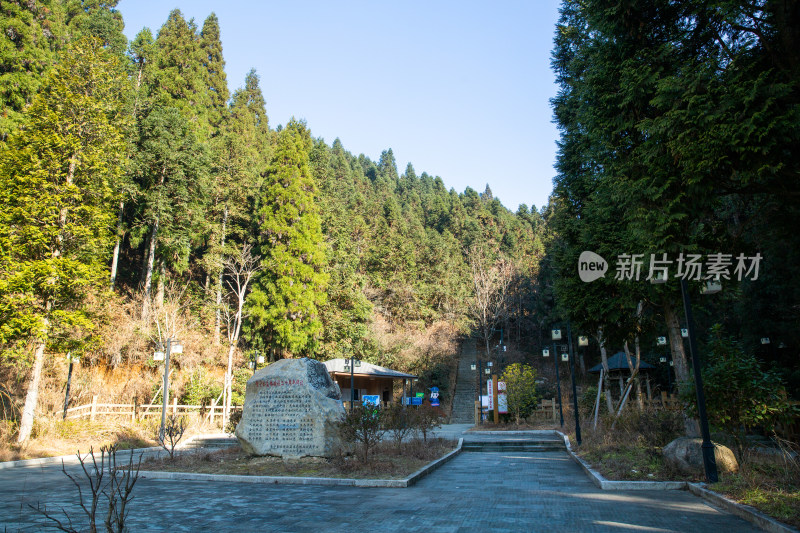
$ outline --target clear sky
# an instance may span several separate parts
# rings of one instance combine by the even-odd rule
[[[306,120],[313,135],[331,144],[338,136],[347,150],[356,155],[362,153],[377,162],[382,151],[391,147],[401,174],[410,161],[418,175],[424,171],[442,178],[447,187],[462,192],[468,186],[482,192],[488,182],[495,196],[513,211],[522,203],[543,207],[551,191],[557,134],[548,100],[557,93],[549,63],[558,8],[556,0],[486,1],[335,1],[295,0],[291,1],[187,0],[122,0],[117,7],[123,15],[129,40],[146,25],[156,34],[172,9],[179,8],[187,19],[194,18],[199,28],[212,11],[219,17],[228,84],[232,91],[242,85],[246,73],[254,67],[260,76],[271,127],[286,123],[292,116]]]

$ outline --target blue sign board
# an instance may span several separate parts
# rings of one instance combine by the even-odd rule
[[[423,399],[422,397],[415,397],[411,398],[411,405],[422,405]]]
[[[363,395],[362,397],[362,401],[364,405],[366,405],[379,406],[380,402],[380,396],[378,395]]]

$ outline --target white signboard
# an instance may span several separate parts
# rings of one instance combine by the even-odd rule
[[[498,413],[503,414],[509,413],[508,412],[507,394],[502,394],[498,393]]]

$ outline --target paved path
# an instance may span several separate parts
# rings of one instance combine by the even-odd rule
[[[603,491],[595,487],[565,452],[521,453],[468,453],[464,452],[411,488],[391,489],[169,481],[141,479],[136,485],[128,522],[130,531],[212,531],[349,532],[357,531],[406,532],[542,531],[547,532],[604,531],[627,532],[739,532],[758,531],[751,524],[713,507],[685,491]],[[27,505],[40,502],[50,508],[64,507],[76,517],[75,490],[60,471],[60,465],[0,469],[0,522],[8,532],[41,530],[42,520]]]
[[[465,338],[461,344],[459,360],[457,372],[457,380],[453,398],[453,406],[451,416],[451,422],[456,423],[464,423],[475,424],[475,404],[477,383],[476,380],[476,370],[471,370],[471,365],[475,363],[477,358],[476,342],[474,338]]]

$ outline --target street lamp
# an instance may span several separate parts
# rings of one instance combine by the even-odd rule
[[[354,358],[352,354],[349,359],[345,358],[344,372],[350,372],[351,381],[351,385],[350,389],[351,393],[350,406],[350,411],[352,414],[355,400],[354,377],[354,367],[358,366],[359,368],[361,365],[361,361]],[[413,391],[413,384],[412,389]]]
[[[686,332],[689,342],[689,349],[693,370],[698,411],[702,440],[702,453],[706,481],[713,483],[718,482],[718,475],[714,452],[714,446],[711,440],[706,410],[702,379],[700,367],[699,354],[696,343],[696,334],[694,326],[693,314],[685,278],[680,278],[680,286],[684,310],[687,324]],[[714,294],[721,291],[721,283],[717,280],[708,280],[701,291],[703,295]],[[666,283],[666,278],[652,280],[653,283]]]
[[[567,322],[568,330],[568,336],[569,358],[571,380],[572,384],[573,404],[575,418],[576,440],[578,445],[580,446],[582,442],[578,405],[575,375],[572,339],[571,328],[570,321]]]
[[[563,417],[563,410],[561,394],[560,379],[560,374],[556,355],[557,353],[555,340],[556,341],[561,339],[561,331],[558,329],[553,329],[551,333],[551,337],[553,341],[553,352],[554,356],[553,358],[557,384],[557,393],[560,418],[560,425],[563,429],[564,422]],[[547,358],[547,348],[543,352],[543,356]]]
[[[706,480],[711,483],[718,482],[718,475],[714,452],[714,446],[711,440],[705,406],[705,402],[701,372],[694,328],[693,314],[689,298],[687,284],[685,279],[681,279],[680,284],[687,324],[690,351],[694,373],[696,394],[701,427],[703,460]],[[708,282],[703,294],[714,294],[721,289],[719,282],[714,283]]]
[[[183,353],[183,347],[179,340],[168,337],[165,352],[158,351],[154,352],[154,361],[164,360],[164,375],[163,380],[161,424],[159,432],[159,439],[163,442],[165,437],[166,415],[169,391],[169,360],[171,353],[179,354]]]

